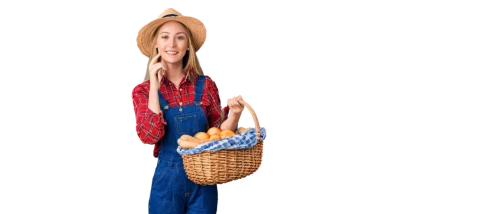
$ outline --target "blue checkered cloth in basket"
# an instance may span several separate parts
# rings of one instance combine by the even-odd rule
[[[255,132],[255,128],[251,128],[250,130],[241,134],[238,134],[231,137],[220,140],[210,142],[198,145],[197,147],[189,149],[184,149],[180,147],[177,148],[177,152],[181,155],[187,155],[199,153],[205,151],[217,151],[223,149],[244,149],[254,147],[257,143],[257,137]],[[258,140],[264,140],[266,136],[266,132],[265,128],[261,128],[260,131],[261,136]]]

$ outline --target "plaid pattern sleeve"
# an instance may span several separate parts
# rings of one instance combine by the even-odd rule
[[[182,155],[186,155],[195,154],[205,151],[216,151],[224,149],[244,149],[254,147],[257,143],[257,139],[262,140],[266,139],[266,129],[262,127],[260,130],[261,136],[260,138],[257,138],[255,131],[255,128],[251,128],[248,132],[246,132],[239,134],[220,140],[213,141],[198,145],[197,147],[190,149],[185,149],[178,147],[177,152]]]
[[[149,91],[150,85],[148,80],[136,86],[133,90],[132,96],[136,119],[136,130],[139,137],[142,142],[146,144],[156,144],[161,138],[164,134],[165,131],[164,126],[166,122],[161,112],[157,114],[150,110],[148,106],[149,95]]]
[[[229,111],[228,105],[221,109],[221,102],[218,89],[215,83],[211,78],[207,76],[206,78],[205,89],[206,93],[205,100],[202,99],[204,104],[206,105],[207,113],[208,117],[207,118],[210,127],[220,127],[220,124],[228,117]]]

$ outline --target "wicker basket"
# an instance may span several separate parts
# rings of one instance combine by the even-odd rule
[[[185,170],[189,179],[198,184],[207,185],[220,184],[243,178],[255,172],[259,167],[261,163],[263,150],[263,141],[257,140],[258,142],[254,147],[246,149],[225,149],[213,152],[207,151],[195,154],[187,155],[182,155],[183,162]],[[257,138],[258,136],[260,139],[260,126],[256,114],[250,105],[244,101],[240,101],[250,112],[254,120]]]

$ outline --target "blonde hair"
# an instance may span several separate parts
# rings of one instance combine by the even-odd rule
[[[191,69],[193,70],[195,74],[199,75],[203,75],[203,72],[194,48],[192,42],[192,35],[190,30],[183,24],[179,22],[177,23],[179,23],[183,26],[186,32],[188,39],[188,44],[189,50],[187,50],[185,55],[182,60],[183,72],[187,72]],[[151,49],[152,47],[151,53],[152,53],[149,58],[146,73],[144,79],[145,80],[149,80],[149,65],[152,59],[158,54],[158,50],[155,46],[157,40],[158,34],[158,29],[162,26],[159,26],[155,31],[151,43],[152,41]],[[187,78],[188,80],[192,81],[195,77],[190,74],[192,73],[188,73]]]

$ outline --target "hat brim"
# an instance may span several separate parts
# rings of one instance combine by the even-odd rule
[[[169,21],[175,21],[179,22],[183,24],[191,31],[192,37],[192,42],[195,52],[199,50],[203,44],[206,38],[206,29],[203,23],[199,20],[195,18],[186,16],[178,16],[176,17],[160,18],[152,21],[146,25],[139,31],[137,39],[137,44],[142,54],[150,58],[151,54],[152,47],[154,44],[153,39],[155,31],[163,24]]]

